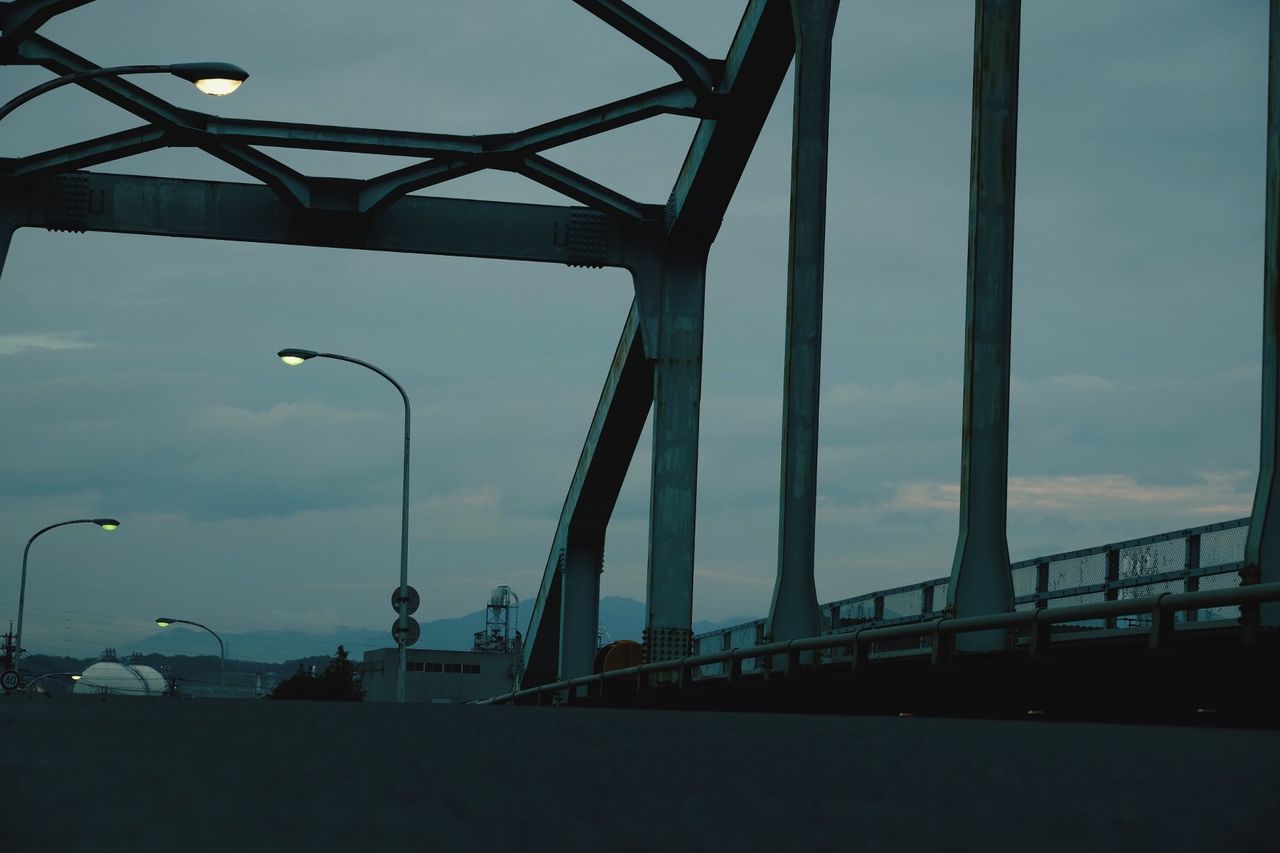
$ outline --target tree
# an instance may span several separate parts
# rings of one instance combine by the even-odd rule
[[[349,653],[340,644],[335,655],[320,675],[311,675],[304,670],[301,664],[296,674],[280,682],[270,695],[270,699],[304,700],[363,701],[365,692],[358,682],[354,664],[349,661]]]

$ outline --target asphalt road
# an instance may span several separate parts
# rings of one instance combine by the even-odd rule
[[[1,848],[22,851],[581,850],[1014,851],[1278,849],[1276,793],[1280,788],[1280,731],[1057,722],[641,711],[556,707],[487,707],[73,697],[36,698],[0,697]]]

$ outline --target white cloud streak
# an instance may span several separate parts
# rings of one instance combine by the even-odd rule
[[[97,344],[83,340],[81,332],[50,332],[46,333],[32,332],[32,333],[0,335],[0,356],[15,355],[30,351],[62,351],[95,348]]]

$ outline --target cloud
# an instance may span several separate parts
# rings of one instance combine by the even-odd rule
[[[99,345],[83,340],[81,332],[49,332],[51,333],[0,334],[0,356],[17,354],[32,350],[58,351],[88,349]]]
[[[1009,512],[1097,513],[1128,509],[1154,509],[1173,514],[1209,514],[1237,516],[1249,513],[1252,499],[1252,471],[1217,471],[1198,474],[1195,481],[1171,485],[1142,483],[1128,474],[1108,474],[1026,477],[1011,477],[1008,482]],[[960,503],[960,484],[944,482],[911,482],[896,485],[892,499],[879,508],[888,511],[927,511],[958,512]]]

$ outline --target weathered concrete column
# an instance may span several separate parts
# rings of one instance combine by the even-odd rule
[[[1270,6],[1265,211],[1262,372],[1259,472],[1244,559],[1246,582],[1280,582],[1280,486],[1277,462],[1280,451],[1280,432],[1276,429],[1280,410],[1280,347],[1276,338],[1280,332],[1280,236],[1277,232],[1280,227],[1280,75],[1280,0],[1272,0]],[[1280,603],[1269,603],[1246,615],[1264,625],[1280,625]]]
[[[598,615],[600,578],[603,568],[603,543],[570,543],[565,550],[561,581],[560,667],[559,678],[565,679],[591,674],[598,641],[599,619]]]
[[[1006,534],[1007,508],[1009,402],[1020,15],[1020,0],[976,0],[971,157],[971,184],[966,307],[966,331],[959,536],[948,591],[948,607],[957,617],[1011,611],[1014,599]],[[979,650],[1002,648],[1007,642],[1005,630],[958,636],[957,648]]]
[[[791,8],[796,43],[786,345],[777,576],[765,634],[772,640],[814,636],[822,630],[814,574],[817,475],[828,142],[832,35],[840,0],[792,0]]]
[[[692,606],[705,283],[707,246],[669,246],[662,267],[659,330],[653,370],[652,454],[647,605],[645,648],[648,660],[664,660],[688,655],[692,638]]]

